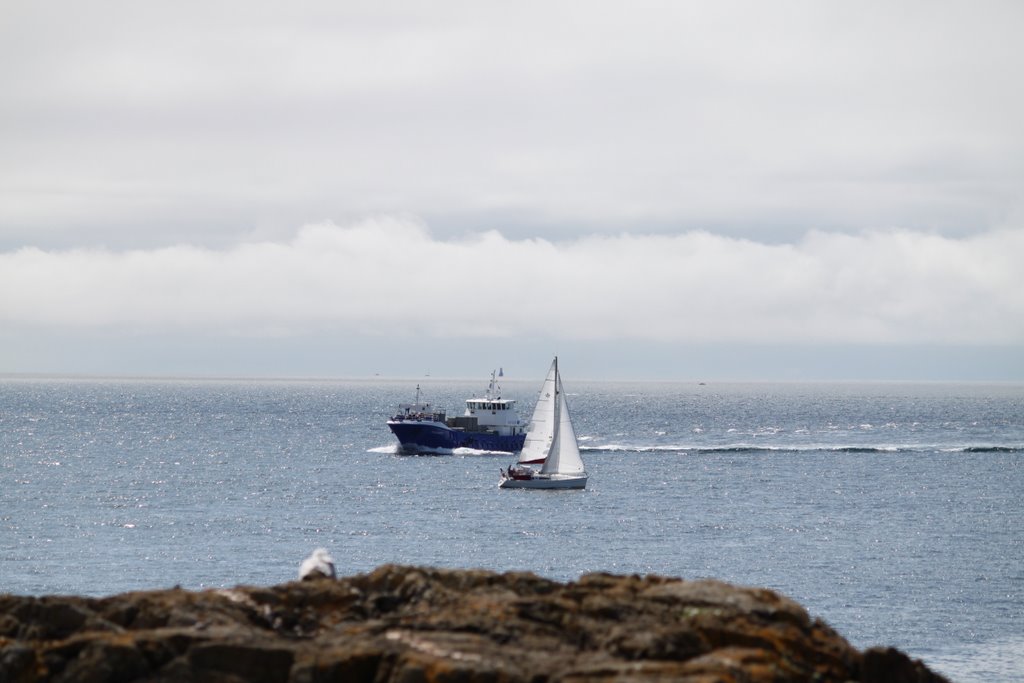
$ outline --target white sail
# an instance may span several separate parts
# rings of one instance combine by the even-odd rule
[[[584,465],[580,455],[577,439],[571,421],[564,390],[556,367],[556,377],[555,381],[557,401],[555,409],[555,416],[557,423],[550,452],[541,469],[542,474],[578,475],[584,473]]]
[[[539,463],[544,461],[548,456],[553,440],[556,424],[555,420],[557,357],[552,364],[542,386],[530,423],[523,447],[518,458],[518,463]]]
[[[544,489],[585,489],[588,477],[584,469],[561,380],[556,356],[553,362],[541,390],[524,446],[518,459],[519,465],[502,472],[499,488]],[[531,463],[543,463],[539,471],[526,466]]]

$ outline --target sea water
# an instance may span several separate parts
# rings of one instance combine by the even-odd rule
[[[383,563],[530,571],[563,581],[594,571],[713,578],[779,590],[834,627],[856,646],[894,645],[958,681],[1015,681],[1024,667],[1024,385],[861,383],[825,384],[601,383],[566,379],[569,404],[590,478],[586,491],[499,490],[497,478],[509,455],[460,450],[443,456],[399,456],[385,421],[398,403],[412,400],[417,382],[434,405],[459,414],[465,398],[482,394],[486,384],[449,381],[229,381],[0,379],[0,592],[34,595],[68,593],[101,596],[130,590],[276,584],[295,578],[300,561],[318,546],[330,550],[342,575],[368,571]],[[503,392],[528,420],[540,382],[506,382]]]

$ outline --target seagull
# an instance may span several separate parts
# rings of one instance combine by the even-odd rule
[[[304,560],[300,566],[299,575],[299,580],[309,580],[319,578],[336,578],[335,566],[331,557],[326,549],[322,548],[317,548],[309,557]]]

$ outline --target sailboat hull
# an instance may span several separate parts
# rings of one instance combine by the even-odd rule
[[[500,488],[513,489],[517,488],[528,489],[585,489],[588,477],[584,475],[539,475],[528,478],[515,478],[503,477],[499,484]]]

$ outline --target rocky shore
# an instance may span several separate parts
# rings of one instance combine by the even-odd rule
[[[322,578],[275,586],[196,591],[175,589],[122,594],[104,598],[0,596],[0,682],[15,683],[43,681],[106,682],[243,682],[510,683],[687,681],[692,683],[783,681],[926,683],[946,680],[891,647],[859,650],[794,602],[769,590],[738,587],[715,581],[689,581],[653,576],[586,575],[571,583],[553,582],[528,573],[499,573],[386,565],[368,574],[339,579]]]

